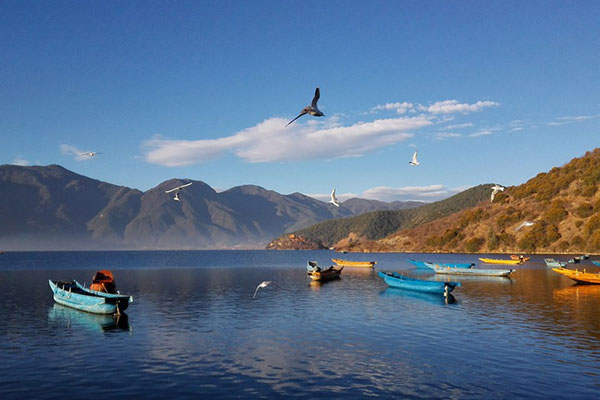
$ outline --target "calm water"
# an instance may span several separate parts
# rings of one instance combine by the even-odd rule
[[[7,253],[0,256],[0,312],[4,319],[0,327],[0,399],[124,396],[130,398],[384,398],[527,399],[548,398],[591,399],[600,398],[600,286],[574,286],[570,280],[544,268],[541,255],[518,269],[512,278],[454,278],[464,284],[453,292],[455,301],[448,304],[440,297],[389,289],[373,271],[345,268],[341,279],[321,285],[310,285],[305,274],[305,262],[310,259],[327,266],[334,252],[200,251],[196,252],[91,252]],[[114,271],[119,290],[136,298],[122,318],[101,317],[54,305],[47,279],[75,279],[89,283],[94,271],[105,267]],[[414,269],[406,260],[475,261],[477,257],[462,255],[347,254],[347,259],[378,260],[378,269],[399,271],[433,280],[435,276]],[[256,300],[251,299],[256,285],[266,279],[278,284],[259,291]]]

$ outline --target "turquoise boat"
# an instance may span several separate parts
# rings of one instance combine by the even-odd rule
[[[425,266],[439,274],[465,275],[474,276],[492,276],[505,277],[510,275],[516,269],[490,269],[468,268],[459,268],[447,266],[444,264],[437,264],[425,262]]]
[[[436,294],[442,294],[447,295],[456,287],[461,285],[460,282],[429,281],[412,278],[393,272],[386,272],[378,271],[378,275],[391,287],[414,291]]]
[[[454,268],[471,268],[476,265],[473,263],[436,263],[437,265]],[[427,264],[432,262],[426,262],[414,260],[410,260],[408,261],[419,268],[428,268]]]
[[[600,266],[600,260],[591,260],[592,263],[598,266]]]
[[[53,293],[53,297],[56,303],[91,313],[102,314],[118,314],[126,309],[133,300],[133,296],[100,292],[86,288],[77,281],[55,281],[49,280],[50,287]]]

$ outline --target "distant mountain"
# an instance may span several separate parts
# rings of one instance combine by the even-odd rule
[[[412,207],[415,203],[384,203],[371,200],[350,199],[339,208],[298,193],[284,195],[253,185],[240,186],[218,193],[208,185],[200,181],[171,179],[145,192],[88,178],[57,165],[28,167],[1,165],[0,170],[0,250],[19,249],[110,249],[114,248],[145,249],[261,248],[271,239],[284,233],[304,228],[325,220],[355,215],[365,210]],[[164,191],[187,182],[194,183],[181,192],[181,202],[175,201]]]

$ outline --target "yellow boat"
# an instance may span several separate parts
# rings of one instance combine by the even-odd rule
[[[572,270],[564,268],[552,268],[552,270],[565,276],[579,283],[590,284],[600,284],[600,273],[593,273],[585,272],[585,270],[582,272],[578,270]]]
[[[378,262],[374,261],[350,261],[339,259],[332,259],[334,258],[330,259],[339,266],[348,267],[370,268],[371,268]]]
[[[479,260],[485,263],[490,264],[502,264],[515,265],[520,264],[523,262],[519,259],[515,260],[509,259],[510,260],[504,259],[497,259],[483,258],[479,258]]]

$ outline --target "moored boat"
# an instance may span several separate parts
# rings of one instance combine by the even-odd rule
[[[49,284],[52,291],[54,300],[59,304],[80,310],[100,314],[110,314],[119,313],[128,308],[129,303],[133,302],[133,296],[114,294],[96,291],[86,288],[77,281],[57,281],[49,280]]]
[[[352,261],[340,259],[336,259],[332,258],[331,260],[339,266],[346,267],[370,268],[371,268],[378,262],[374,261]]]
[[[561,262],[552,258],[545,258],[544,261],[547,267],[558,268],[564,267],[568,264],[565,262]]]
[[[455,282],[449,281],[445,282],[441,281],[431,281],[412,278],[405,276],[395,272],[386,272],[378,271],[378,275],[385,281],[388,286],[407,290],[436,294],[449,294],[456,287],[461,285],[460,282]]]
[[[471,268],[475,266],[475,263],[436,263],[437,265],[454,268]],[[414,260],[409,260],[409,262],[413,264],[419,268],[428,268],[427,263],[432,263],[430,262],[426,262]]]
[[[565,276],[579,283],[586,284],[600,284],[600,273],[591,273],[584,271],[565,269],[567,268],[552,268],[552,270]]]
[[[598,266],[600,266],[600,260],[591,260],[592,263]]]
[[[530,257],[526,257],[522,255],[512,255],[509,257],[513,260],[522,260],[523,262],[531,260],[530,259]]]
[[[324,270],[319,267],[316,261],[307,261],[307,275],[314,281],[321,281],[321,282],[339,278],[342,271],[344,267],[336,268],[332,266]]]
[[[501,259],[483,258],[479,258],[479,260],[485,263],[490,264],[500,264],[515,265],[520,264],[523,262],[521,260],[517,259],[518,260],[506,259]]]
[[[463,268],[449,267],[438,264],[430,263],[425,263],[427,267],[433,270],[438,274],[466,275],[475,276],[498,276],[503,277],[508,276],[516,270],[512,269],[490,269],[468,268]]]

